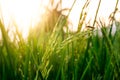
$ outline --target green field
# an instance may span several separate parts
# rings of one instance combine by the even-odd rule
[[[11,40],[10,36],[9,36],[7,31],[2,23],[0,21],[0,29],[2,34],[2,38],[0,41],[0,80],[120,80],[120,23],[115,21],[114,19],[111,19],[112,22],[115,22],[116,27],[116,31],[114,35],[111,34],[113,24],[110,25],[110,30],[108,31],[106,27],[102,23],[102,21],[100,24],[102,28],[101,29],[102,36],[99,36],[98,31],[100,30],[89,30],[81,32],[80,30],[82,26],[83,23],[79,23],[78,27],[78,31],[73,33],[68,30],[64,33],[63,28],[67,23],[67,16],[65,17],[60,14],[56,16],[53,11],[50,16],[52,17],[45,21],[47,22],[37,24],[39,25],[35,28],[31,28],[28,36],[25,40],[22,36],[22,33],[19,32],[16,27],[16,32],[14,33],[13,40]],[[83,12],[85,11],[84,10],[87,5],[83,7]],[[80,15],[85,17],[84,13]],[[40,30],[39,27],[43,27]],[[97,15],[97,10],[96,12],[96,17]],[[99,10],[99,5],[98,8]]]

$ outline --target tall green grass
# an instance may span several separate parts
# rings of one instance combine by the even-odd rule
[[[0,21],[0,27],[2,35],[2,39],[0,41],[0,80],[118,80],[120,79],[119,74],[120,76],[120,42],[119,44],[120,38],[120,22],[116,23],[117,30],[114,35],[111,34],[111,30],[108,32],[104,25],[103,26],[101,22],[102,28],[101,27],[102,36],[99,36],[98,32],[97,31],[99,30],[90,30],[82,32],[78,31],[77,32],[75,33],[66,32],[66,34],[63,30],[63,28],[66,24],[66,19],[68,18],[60,15],[57,21],[54,22],[56,23],[51,25],[56,25],[50,31],[43,28],[37,32],[36,29],[30,29],[29,35],[27,39],[25,41],[19,32],[16,27],[16,34],[14,34],[14,38],[15,39],[11,40],[3,24]],[[80,30],[82,25],[82,23],[80,23],[79,28],[78,30]],[[46,26],[41,24],[37,26]]]

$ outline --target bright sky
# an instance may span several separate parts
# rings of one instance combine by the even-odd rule
[[[108,18],[109,16],[114,10],[116,3],[117,0],[101,0],[100,8],[99,9],[97,20],[99,20],[99,17],[102,21],[103,19],[106,23],[107,26],[108,22]],[[77,29],[79,17],[80,15],[79,14],[81,13],[82,7],[85,2],[86,1],[88,0],[76,0],[75,6],[74,6],[72,11],[70,17],[69,17],[71,21],[73,24],[71,27],[72,28],[76,31]],[[86,11],[88,12],[87,17],[85,21],[87,21],[84,23],[88,23],[90,19],[90,24],[88,25],[92,26],[93,24],[93,20],[95,16],[96,11],[98,4],[98,3],[100,0],[89,0],[91,1]],[[120,21],[120,12],[116,14],[116,20]],[[120,10],[120,0],[118,4],[119,12]]]
[[[22,31],[23,35],[26,36],[28,32],[28,30],[30,26],[34,26],[36,23],[40,21],[40,17],[43,13],[44,15],[44,9],[41,7],[43,7],[40,0],[0,0],[0,6],[2,13],[1,15],[4,22],[4,25],[7,27],[13,26],[14,21],[17,25],[19,30]]]
[[[30,26],[31,27],[35,26],[35,24],[39,22],[42,19],[40,18],[45,12],[45,11],[43,7],[48,5],[48,1],[50,0],[0,0],[0,10],[2,14],[1,14],[0,18],[2,18],[4,22],[4,24],[6,27],[11,25],[12,26],[13,26],[13,22],[16,22],[17,25],[19,30],[22,31],[24,36],[26,36],[28,32]],[[70,29],[74,29],[75,31],[77,30],[78,22],[81,10],[82,10],[82,6],[83,6],[86,0],[76,0],[76,2],[71,13],[69,17],[69,19],[72,23],[72,25],[69,25]],[[101,17],[103,21],[104,20],[105,20],[107,24],[107,19],[111,12],[115,11],[114,10],[115,5],[117,0],[102,0],[100,9],[98,15],[98,17]],[[99,0],[91,0],[90,4],[87,10],[88,14],[87,16],[86,23],[91,19],[90,25],[94,24],[93,23],[93,18],[95,15],[95,13]],[[73,2],[73,0],[62,0],[62,8],[70,8]],[[116,16],[117,20],[119,20],[120,22],[120,16],[118,13]],[[120,0],[119,2],[119,5],[118,6],[120,11]]]

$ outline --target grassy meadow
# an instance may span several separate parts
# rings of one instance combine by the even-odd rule
[[[78,31],[76,32],[71,32],[68,30],[64,33],[63,28],[66,24],[67,26],[67,18],[68,18],[70,11],[67,16],[62,16],[61,12],[57,12],[57,7],[53,10],[49,16],[50,17],[45,18],[46,20],[41,23],[38,24],[36,28],[32,28],[29,30],[29,34],[27,38],[25,40],[22,36],[16,26],[16,30],[13,36],[13,40],[11,40],[11,36],[9,36],[7,31],[5,27],[0,20],[0,29],[2,34],[2,38],[0,41],[0,80],[120,80],[120,23],[115,20],[114,18],[117,7],[117,3],[116,1],[116,6],[112,16],[110,19],[111,23],[109,27],[110,30],[106,30],[109,29],[100,21],[99,25],[101,26],[100,30],[103,36],[99,36],[98,29],[94,29],[93,26],[92,29],[85,31],[81,31],[81,28],[85,19],[87,14],[84,10],[89,4],[89,0],[85,3],[85,4],[82,9],[82,13],[80,15],[80,22],[78,26]],[[112,27],[114,21],[116,26],[116,31],[114,35],[110,32],[112,32]],[[96,20],[97,14],[99,10],[100,2],[99,3],[98,8],[96,12],[95,19],[93,25],[97,24]]]

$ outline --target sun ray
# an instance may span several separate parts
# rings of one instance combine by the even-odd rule
[[[0,15],[0,18],[3,18],[4,23],[5,27],[11,26],[9,25],[15,22],[16,23],[19,30],[20,31],[25,35],[28,36],[26,35],[28,32],[29,28],[34,26],[39,22],[41,21],[41,14],[42,16],[45,12],[45,10],[44,6],[48,6],[49,2],[49,0],[0,0],[0,10],[2,15]],[[84,4],[86,0],[82,1],[84,0],[76,0],[76,2],[73,8],[69,17],[69,18],[71,21],[72,25],[67,24],[69,25],[68,26],[72,29],[76,31],[78,26],[80,13],[81,13],[82,7]],[[114,0],[102,0],[100,8],[98,14],[98,18],[96,19],[99,19],[99,17],[105,20],[106,24],[108,24],[108,16],[114,11],[114,7],[116,3],[116,1]],[[92,21],[88,24],[92,25],[93,19],[93,18],[95,15],[96,8],[98,4],[97,4],[99,0],[91,0],[91,1],[88,7],[89,7],[87,12],[88,12],[87,16],[85,20],[85,23],[89,23],[87,22]],[[73,2],[73,0],[70,0],[68,3],[68,0],[63,0],[62,3],[62,8],[70,8]],[[120,19],[120,2],[119,0],[118,7],[119,11],[115,16],[117,21],[119,21]],[[67,13],[66,11],[65,15]]]
[[[4,24],[7,28],[11,22],[12,23],[14,24],[14,21],[17,26],[20,32],[21,31],[24,35],[24,32],[26,36],[26,32],[27,34],[30,26],[32,27],[36,25],[34,24],[36,24],[41,20],[40,16],[43,14],[44,14],[45,11],[42,5],[41,0],[0,0],[1,9],[2,11],[2,15],[4,23]]]

